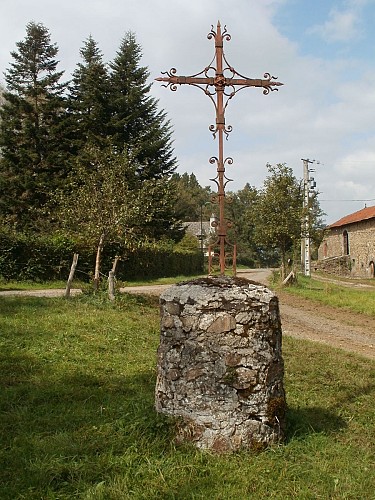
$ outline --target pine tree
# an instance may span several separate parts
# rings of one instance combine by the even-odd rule
[[[73,74],[73,78],[69,90],[68,108],[72,134],[72,142],[74,146],[75,153],[78,154],[89,144],[102,148],[108,145],[108,129],[110,117],[108,100],[109,90],[108,72],[106,66],[103,61],[103,56],[97,44],[91,36],[89,36],[80,52],[82,59]]]
[[[113,144],[121,151],[125,148],[135,153],[141,167],[140,174],[143,179],[160,178],[173,172],[175,168],[175,160],[171,143],[171,129],[164,112],[158,110],[156,100],[149,95],[151,86],[147,81],[149,73],[146,67],[139,66],[142,53],[133,33],[128,32],[123,39],[115,59],[110,63],[111,73],[110,83],[111,91],[110,99],[111,111],[111,133]]]
[[[3,95],[5,102],[0,111],[0,144],[2,156],[0,160],[0,212],[2,216],[11,221],[19,228],[35,223],[40,209],[46,204],[55,188],[61,184],[66,175],[66,153],[67,149],[62,132],[65,114],[63,95],[67,85],[59,82],[64,72],[57,70],[58,62],[55,58],[58,52],[57,45],[52,43],[48,29],[41,24],[31,22],[26,25],[26,36],[24,40],[17,43],[17,51],[10,52],[13,60],[5,75],[7,89]]]

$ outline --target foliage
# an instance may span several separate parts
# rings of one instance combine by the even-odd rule
[[[1,84],[0,85],[0,109],[4,104],[5,102],[5,98],[3,97],[4,91],[5,93],[5,90]],[[1,115],[0,118],[1,120]]]
[[[311,243],[311,252],[313,260],[317,260],[318,256],[318,249],[323,239],[324,234],[324,230],[326,226],[324,220],[324,216],[326,215],[321,208],[319,202],[318,196],[320,192],[314,191],[310,192],[309,201],[309,228]]]
[[[51,191],[62,184],[67,172],[67,145],[63,131],[64,125],[64,101],[63,94],[67,85],[60,82],[63,72],[57,71],[58,62],[55,58],[58,52],[56,44],[51,43],[49,31],[41,24],[30,22],[26,28],[26,39],[17,43],[17,50],[11,53],[13,61],[5,74],[7,88],[3,95],[5,102],[0,109],[0,144],[2,155],[0,162],[0,212],[9,222],[18,227],[33,225],[37,222],[40,210],[49,199]]]
[[[202,258],[198,248],[192,249],[171,247],[171,245],[159,243],[157,244],[150,242],[141,245],[133,252],[127,253],[126,257],[121,264],[117,275],[119,279],[134,280],[142,278],[145,279],[163,277],[177,276],[182,274],[187,275],[193,275],[203,272],[202,265]]]
[[[215,211],[215,206],[209,202],[213,193],[209,187],[201,187],[196,177],[193,173],[189,174],[185,173],[181,175],[178,173],[174,173],[171,178],[172,188],[176,194],[175,213],[177,218],[183,221],[199,221],[201,216],[205,220],[209,219],[211,213]]]
[[[67,280],[74,252],[80,254],[75,276],[80,280],[88,282],[93,276],[93,268],[95,260],[95,246],[90,246],[84,241],[77,241],[62,234],[40,235],[19,233],[2,230],[0,234],[0,277],[7,281],[31,280],[37,282],[49,280]],[[179,275],[183,274],[187,276],[202,272],[202,262],[200,252],[181,249],[174,249],[173,243],[163,243],[144,242],[135,249],[128,248],[124,245],[110,244],[103,249],[102,268],[106,275],[111,268],[113,260],[116,255],[123,255],[117,267],[116,276],[118,280],[145,279]]]
[[[57,216],[53,212],[53,204],[56,200],[57,191],[67,194],[69,185],[65,182],[72,163],[90,163],[90,146],[102,151],[111,151],[119,155],[126,150],[127,157],[133,159],[138,179],[146,181],[145,188],[135,190],[139,194],[142,190],[148,193],[157,206],[157,219],[153,220],[146,210],[151,205],[144,203],[144,211],[139,216],[148,225],[147,232],[159,237],[161,233],[165,236],[173,225],[174,220],[172,212],[173,196],[167,208],[166,198],[167,182],[175,167],[176,160],[173,156],[170,126],[163,111],[158,110],[158,102],[150,96],[150,86],[147,82],[149,75],[147,68],[140,66],[141,49],[132,33],[127,33],[122,41],[118,53],[108,69],[103,60],[102,54],[93,38],[89,36],[80,52],[82,60],[74,71],[72,84],[60,83],[63,72],[57,72],[57,45],[51,43],[49,31],[43,25],[32,22],[27,25],[25,40],[17,43],[18,51],[12,52],[13,62],[6,74],[7,89],[4,94],[5,102],[0,111],[0,145],[2,152],[0,163],[0,219],[14,227],[48,232],[51,218]],[[133,204],[135,196],[128,192],[123,202]],[[133,207],[128,206],[126,211],[131,212]],[[155,180],[155,185],[151,186],[151,180]],[[178,232],[173,235],[178,238]]]
[[[269,266],[275,265],[275,255],[273,250],[259,245],[255,238],[255,227],[258,216],[257,205],[259,198],[259,193],[257,189],[247,183],[243,189],[236,192],[228,192],[226,198],[228,201],[226,207],[227,213],[227,217],[233,224],[233,228],[229,232],[229,240],[237,243],[237,262],[250,267]]]
[[[87,144],[91,144],[97,147],[105,147],[108,143],[110,113],[109,102],[109,76],[106,66],[103,61],[103,56],[92,36],[89,36],[80,52],[82,60],[74,71],[72,81],[69,87],[69,93],[67,105],[69,120],[71,124],[71,139],[75,146],[75,154],[82,153]]]
[[[257,217],[255,225],[254,234],[256,241],[264,247],[268,247],[280,250],[282,268],[285,273],[287,256],[299,242],[301,237],[302,206],[303,196],[300,184],[293,174],[292,169],[284,164],[279,164],[275,166],[267,164],[269,174],[264,183],[264,188],[260,191],[256,209],[257,211]]]
[[[120,151],[127,147],[135,155],[142,179],[158,179],[169,175],[174,171],[176,163],[173,153],[171,142],[171,130],[164,111],[158,110],[156,100],[149,95],[151,85],[147,82],[149,75],[148,69],[140,65],[142,51],[133,32],[126,32],[114,59],[110,64],[110,105],[111,119],[109,125],[112,145]]]
[[[85,154],[78,157],[70,179],[70,195],[64,190],[56,201],[58,206],[54,211],[59,225],[70,232],[76,239],[98,249],[95,261],[94,282],[98,287],[103,247],[109,243],[116,244],[130,253],[144,241],[178,233],[178,227],[172,227],[170,186],[165,178],[149,180],[140,178],[138,161],[125,150],[122,155],[112,148],[103,150],[90,146],[85,150]],[[121,258],[126,256],[122,253],[117,253]]]
[[[0,276],[6,280],[30,280],[38,282],[54,279],[65,279],[67,278],[73,254],[78,249],[73,240],[61,235],[44,235],[28,234],[8,231],[3,229],[0,233]],[[87,271],[87,261],[91,258],[80,248],[80,266]]]
[[[86,296],[70,299],[3,298],[0,303],[1,332],[0,347],[0,431],[2,446],[0,453],[0,497],[5,500],[18,498],[101,499],[146,498],[208,498],[212,499],[325,498],[371,498],[375,487],[373,471],[374,431],[374,387],[375,365],[371,361],[317,344],[284,337],[283,344],[286,376],[285,383],[288,404],[287,421],[287,442],[261,453],[247,452],[219,456],[197,450],[188,445],[176,446],[173,442],[173,421],[159,415],[154,411],[155,366],[159,332],[158,304],[150,298],[123,295],[113,304],[99,296]]]
[[[96,245],[103,233],[107,242],[119,242],[126,241],[127,247],[131,248],[138,241],[147,237],[146,226],[163,217],[163,212],[167,199],[166,195],[167,185],[163,179],[156,181],[140,181],[138,173],[138,161],[126,152],[119,154],[113,148],[102,151],[95,147],[90,146],[86,149],[84,157],[78,158],[69,181],[70,187],[70,195],[61,192],[58,202],[58,219],[65,229],[69,229],[76,237],[80,237]]]

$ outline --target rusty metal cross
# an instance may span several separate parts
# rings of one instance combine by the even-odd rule
[[[218,192],[214,200],[219,205],[219,220],[217,224],[217,231],[218,239],[215,245],[219,247],[220,274],[224,275],[226,266],[226,259],[231,256],[233,260],[234,275],[236,271],[236,246],[230,244],[227,240],[227,228],[231,226],[230,222],[225,219],[225,187],[230,180],[225,174],[225,165],[234,163],[232,157],[224,158],[224,133],[228,139],[228,134],[232,131],[232,127],[225,124],[225,111],[229,101],[238,91],[248,87],[263,87],[263,95],[278,89],[273,87],[284,85],[276,81],[276,77],[272,76],[268,73],[264,73],[264,79],[256,79],[248,78],[238,73],[228,62],[224,54],[223,45],[224,40],[230,41],[231,37],[225,27],[222,33],[219,21],[215,33],[213,25],[207,39],[215,39],[215,54],[210,64],[203,70],[195,75],[187,76],[176,76],[177,71],[174,67],[168,72],[161,73],[168,76],[155,78],[157,81],[166,82],[165,87],[169,87],[172,91],[176,91],[179,85],[187,84],[200,88],[205,94],[209,96],[214,105],[216,113],[216,125],[210,125],[209,130],[213,133],[214,137],[218,136],[218,157],[210,157],[209,162],[217,165],[217,175],[212,180],[217,184]],[[209,247],[209,274],[211,271],[212,259],[211,250]],[[233,253],[225,252],[228,247],[233,247]],[[216,66],[212,65],[216,59]]]

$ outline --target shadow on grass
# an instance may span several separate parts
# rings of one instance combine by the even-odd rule
[[[55,304],[57,299],[51,298],[32,297],[8,296],[4,297],[0,297],[0,315],[7,317],[9,317],[17,313],[21,310],[28,309],[31,311],[39,310],[43,310],[47,305],[51,305],[53,300]]]
[[[339,416],[337,412],[318,407],[308,407],[306,408],[288,408],[286,417],[287,421],[286,438],[287,442],[296,437],[302,437],[317,433],[323,433],[328,434],[338,432],[347,426],[344,419]]]
[[[338,432],[347,427],[347,423],[340,415],[342,409],[354,403],[363,397],[370,396],[375,390],[375,385],[371,383],[360,387],[355,387],[348,385],[344,385],[340,386],[340,394],[337,395],[334,405],[326,408],[318,407],[295,408],[289,407],[287,411],[287,442],[294,437],[301,437],[315,433],[324,433],[326,434]]]

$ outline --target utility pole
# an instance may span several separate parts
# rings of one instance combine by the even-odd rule
[[[310,237],[310,190],[316,187],[316,184],[313,177],[310,178],[310,172],[314,172],[314,169],[309,168],[309,164],[315,163],[315,160],[303,159],[303,181],[304,191],[303,204],[304,214],[302,224],[301,247],[301,259],[302,269],[305,276],[311,276],[311,260]]]

